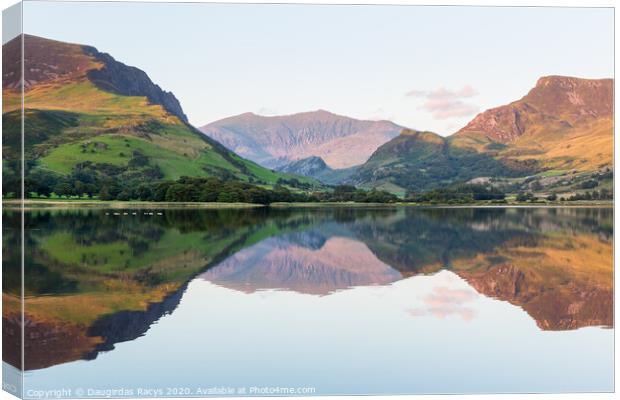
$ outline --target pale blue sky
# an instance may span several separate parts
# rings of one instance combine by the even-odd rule
[[[193,124],[199,126],[225,117],[250,111],[266,115],[285,114],[322,109],[361,119],[389,119],[408,127],[435,131],[444,135],[452,133],[465,124],[479,111],[515,100],[526,94],[541,75],[566,75],[591,78],[613,77],[613,10],[609,8],[518,8],[387,6],[272,5],[172,3],[70,3],[27,1],[24,6],[24,32],[59,40],[92,45],[125,63],[143,69],[159,86],[176,94]]]

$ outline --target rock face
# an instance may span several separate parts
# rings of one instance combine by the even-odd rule
[[[22,43],[24,48],[24,62],[25,66],[24,75],[24,89],[27,90],[39,83],[44,83],[62,78],[69,79],[84,75],[88,69],[103,67],[98,62],[84,53],[82,46],[45,39],[30,35],[21,35],[3,45],[3,89],[19,89],[20,85]]]
[[[467,125],[456,133],[457,136],[481,135],[495,142],[504,143],[515,143],[521,136],[538,133],[543,134],[547,131],[554,131],[575,126],[599,118],[611,118],[613,110],[613,79],[583,79],[571,77],[550,76],[540,78],[534,88],[523,98],[507,105],[487,110],[477,116]]]
[[[117,61],[107,53],[101,53],[94,47],[61,42],[30,35],[23,35],[24,57],[25,61],[24,80],[24,87],[26,91],[39,84],[53,81],[57,82],[77,80],[86,78],[103,90],[125,96],[145,96],[151,104],[161,105],[168,112],[180,118],[184,122],[188,121],[179,102],[173,94],[162,90],[158,85],[154,84],[145,72],[137,68],[128,66]],[[14,89],[19,89],[21,63],[13,60],[19,60],[22,43],[22,37],[17,37],[3,46],[3,88]]]
[[[153,104],[157,104],[161,105],[170,113],[177,116],[184,122],[188,121],[177,98],[170,92],[162,90],[158,85],[154,84],[145,72],[137,68],[128,66],[117,61],[108,54],[99,52],[93,47],[84,46],[84,51],[95,59],[103,64],[102,68],[88,71],[87,76],[93,83],[102,89],[118,94],[126,96],[145,96]]]
[[[314,156],[322,158],[329,167],[336,169],[347,168],[364,163],[379,146],[398,135],[403,128],[389,121],[362,121],[319,110],[320,111],[301,113],[292,115],[268,117],[247,113],[217,121],[200,128],[204,133],[237,153],[262,165],[272,168],[281,167],[294,161]]]

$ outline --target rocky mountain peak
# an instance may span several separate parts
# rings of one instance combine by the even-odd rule
[[[20,89],[21,66],[20,57],[23,37],[24,59],[24,90],[29,90],[38,84],[47,83],[65,84],[82,80],[88,80],[101,89],[117,94],[128,96],[145,96],[150,103],[160,105],[170,113],[187,123],[187,118],[182,109],[179,102],[174,95],[161,89],[158,85],[154,84],[145,72],[137,68],[128,66],[116,60],[108,54],[100,52],[94,47],[62,42],[26,34],[17,37],[3,46],[3,88],[16,90]]]
[[[482,135],[491,140],[502,143],[513,143],[523,135],[533,132],[547,132],[556,131],[589,121],[596,118],[611,118],[613,110],[613,79],[585,79],[561,76],[547,76],[539,79],[535,87],[523,98],[507,105],[490,109],[478,115],[455,135]]]
[[[200,128],[204,133],[239,154],[269,168],[280,168],[292,162],[314,156],[319,157],[331,168],[338,169],[347,168],[364,163],[378,147],[398,135],[402,128],[388,121],[371,121],[359,120],[335,114],[325,110],[317,110],[289,115],[273,116],[263,116],[247,113],[213,122]]]

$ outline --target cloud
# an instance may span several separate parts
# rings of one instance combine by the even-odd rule
[[[267,107],[262,107],[257,110],[257,114],[260,115],[265,116],[269,116],[278,115],[278,111],[276,109]]]
[[[451,90],[441,87],[437,89],[428,91],[415,89],[408,92],[405,96],[425,99],[425,101],[419,108],[431,113],[434,119],[445,119],[466,117],[473,115],[478,112],[478,107],[463,101],[462,99],[474,97],[478,95],[478,91],[469,85],[466,85],[460,89]]]
[[[433,90],[428,91],[426,90],[419,90],[415,89],[410,91],[406,93],[406,96],[411,97],[419,97],[431,99],[459,99],[473,97],[479,94],[478,91],[469,85],[465,85],[463,88],[456,90],[449,90],[443,87]]]
[[[420,108],[429,112],[430,112],[435,119],[444,119],[465,117],[473,115],[478,112],[478,107],[464,102],[460,100],[434,99],[428,99]]]

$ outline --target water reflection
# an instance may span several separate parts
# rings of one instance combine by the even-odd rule
[[[388,289],[403,279],[435,275],[445,270],[465,283],[456,287],[442,286],[428,287],[423,296],[411,291],[411,305],[405,309],[409,318],[455,318],[470,322],[478,316],[475,305],[480,296],[497,299],[522,308],[541,330],[570,330],[590,326],[613,327],[612,209],[400,209],[214,210],[166,210],[162,216],[112,216],[101,210],[55,211],[34,211],[26,213],[26,318],[25,369],[35,370],[78,360],[95,360],[101,352],[113,350],[118,343],[132,341],[144,335],[155,322],[176,310],[190,285],[208,281],[226,290],[247,294],[277,291],[295,292],[317,298],[330,297],[354,287],[382,286]],[[19,304],[11,282],[19,281],[19,258],[14,246],[18,214],[4,212],[4,237],[3,338],[6,343],[17,340]],[[4,353],[4,361],[17,366],[18,355]],[[229,304],[219,304],[222,313]],[[206,294],[202,302],[211,303]]]
[[[269,289],[279,289],[311,294],[326,295],[337,290],[356,286],[379,285],[391,283],[402,278],[401,273],[379,260],[364,243],[347,237],[336,236],[325,237],[321,232],[311,231],[286,235],[267,239],[246,249],[241,250],[202,274],[201,278],[226,287],[250,293],[258,290]]]

